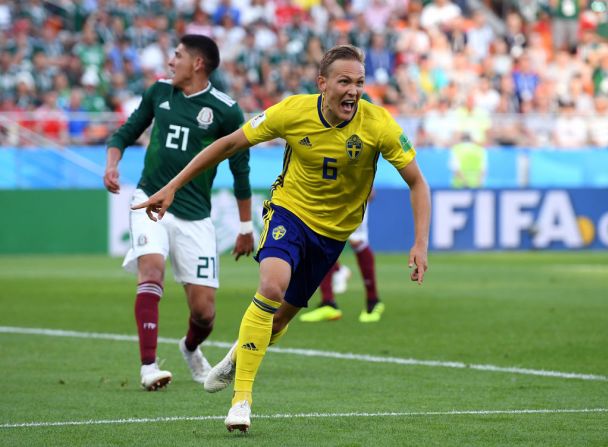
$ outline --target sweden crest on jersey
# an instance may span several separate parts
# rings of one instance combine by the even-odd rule
[[[348,156],[350,160],[357,160],[359,157],[363,147],[363,143],[361,139],[358,135],[354,134],[347,139],[346,144],[346,151]]]
[[[272,230],[272,236],[275,240],[279,240],[280,239],[285,235],[287,231],[285,227],[283,225],[279,225]]]

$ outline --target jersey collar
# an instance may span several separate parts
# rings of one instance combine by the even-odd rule
[[[198,92],[194,93],[190,95],[186,95],[182,90],[182,94],[183,94],[185,98],[189,99],[203,94],[211,90],[212,86],[211,82],[209,80],[208,83],[206,87],[202,90]]]
[[[319,94],[317,102],[317,107],[319,118],[321,122],[326,128],[330,128],[334,127],[330,125],[324,117],[322,111],[322,99],[323,95]],[[335,127],[338,128],[342,128],[349,124],[354,118],[358,110],[358,104],[353,115],[350,120],[344,121],[336,126]]]

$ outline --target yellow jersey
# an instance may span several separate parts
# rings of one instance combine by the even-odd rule
[[[290,96],[247,122],[242,129],[251,145],[282,137],[286,142],[282,172],[272,186],[271,202],[292,212],[314,231],[329,238],[345,241],[362,221],[376,171],[378,158],[380,154],[397,169],[402,169],[414,159],[416,152],[400,127],[386,110],[365,100],[359,101],[356,112],[351,120],[332,126],[327,122],[322,113],[322,94]]]

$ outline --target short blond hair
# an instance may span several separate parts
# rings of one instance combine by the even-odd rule
[[[364,64],[364,54],[362,50],[355,46],[351,45],[339,45],[332,48],[325,53],[320,63],[319,70],[319,75],[326,77],[328,76],[329,68],[336,60],[354,60]]]

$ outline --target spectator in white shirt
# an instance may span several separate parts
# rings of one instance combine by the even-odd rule
[[[608,97],[599,96],[595,98],[595,113],[589,120],[589,125],[590,141],[591,145],[600,147],[608,150]]]
[[[433,2],[428,4],[423,8],[421,16],[421,23],[422,27],[428,30],[432,28],[438,28],[444,32],[448,32],[452,30],[454,26],[454,23],[460,19],[462,14],[460,8],[449,0],[433,0]]]
[[[476,10],[473,14],[472,18],[473,26],[466,32],[467,42],[467,46],[475,62],[479,62],[488,56],[490,46],[494,39],[494,32],[488,23],[484,12],[480,10]]]
[[[457,142],[457,136],[456,119],[450,107],[449,101],[445,98],[440,98],[437,103],[436,107],[428,111],[424,116],[422,125],[420,138],[422,144],[432,146],[438,148],[447,149]]]
[[[495,112],[501,100],[499,92],[492,87],[490,80],[486,77],[482,75],[479,79],[477,88],[474,93],[474,98],[475,106],[485,110],[490,113]]]
[[[560,104],[560,111],[558,117],[555,122],[554,131],[554,143],[558,149],[575,150],[587,146],[588,142],[588,134],[587,121],[582,117],[576,113],[574,102],[568,101],[562,101]]]
[[[155,42],[145,47],[140,54],[140,63],[143,70],[151,70],[159,77],[165,77],[167,74],[168,62],[173,54],[173,46],[171,40],[170,34],[166,32],[160,32]]]

